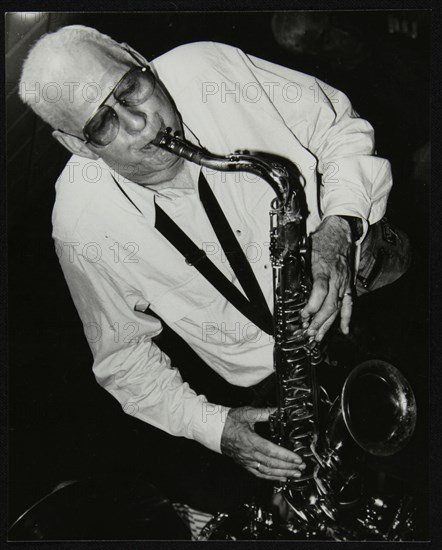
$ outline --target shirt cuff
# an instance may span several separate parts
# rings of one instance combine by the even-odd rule
[[[211,403],[205,401],[200,401],[199,405],[194,409],[192,420],[192,435],[194,439],[208,448],[218,453],[221,453],[221,438],[228,412],[231,408],[220,405]]]

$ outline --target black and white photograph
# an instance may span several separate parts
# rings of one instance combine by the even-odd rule
[[[9,541],[353,541],[404,542],[430,540],[430,223],[431,11],[426,9],[316,10],[182,10],[168,2],[165,11],[41,11],[8,11],[5,15],[6,174],[8,253],[8,484],[7,537]]]

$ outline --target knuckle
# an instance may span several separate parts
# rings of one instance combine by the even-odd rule
[[[312,289],[312,295],[318,299],[322,298],[327,295],[329,289],[328,284],[327,284],[323,282],[316,284]]]
[[[271,456],[272,450],[272,443],[264,438],[263,437],[261,442],[260,440],[260,444],[257,448],[257,452],[258,451],[267,456]]]
[[[313,327],[316,331],[320,329],[326,320],[329,316],[329,315],[323,312],[319,314],[318,315],[316,319],[314,325],[312,322],[312,329]]]
[[[316,269],[313,273],[313,287],[317,287],[319,290],[319,288],[328,287],[330,280],[328,275],[327,275],[322,271],[320,271]]]
[[[324,316],[326,315],[330,315],[337,311],[339,307],[339,302],[336,300],[332,300],[334,301],[330,302],[324,306],[323,311]]]
[[[280,455],[279,457],[284,463],[286,468],[288,466],[286,465],[293,466],[293,454],[288,451],[289,452]]]
[[[273,446],[268,449],[268,454],[267,452],[268,457],[273,458],[277,458],[279,454],[279,449],[280,448],[276,447],[276,450]]]

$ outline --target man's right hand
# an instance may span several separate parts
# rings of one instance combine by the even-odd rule
[[[267,421],[274,408],[263,408],[242,407],[229,409],[221,440],[221,449],[222,453],[232,458],[250,472],[258,477],[266,479],[284,481],[289,477],[300,477],[305,465],[300,456],[261,437],[254,430],[255,423]]]

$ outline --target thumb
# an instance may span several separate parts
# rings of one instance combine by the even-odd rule
[[[251,418],[251,424],[253,425],[258,422],[264,422],[268,421],[271,414],[277,411],[277,407],[266,407],[264,408],[254,408],[249,412],[253,412],[253,418]]]

